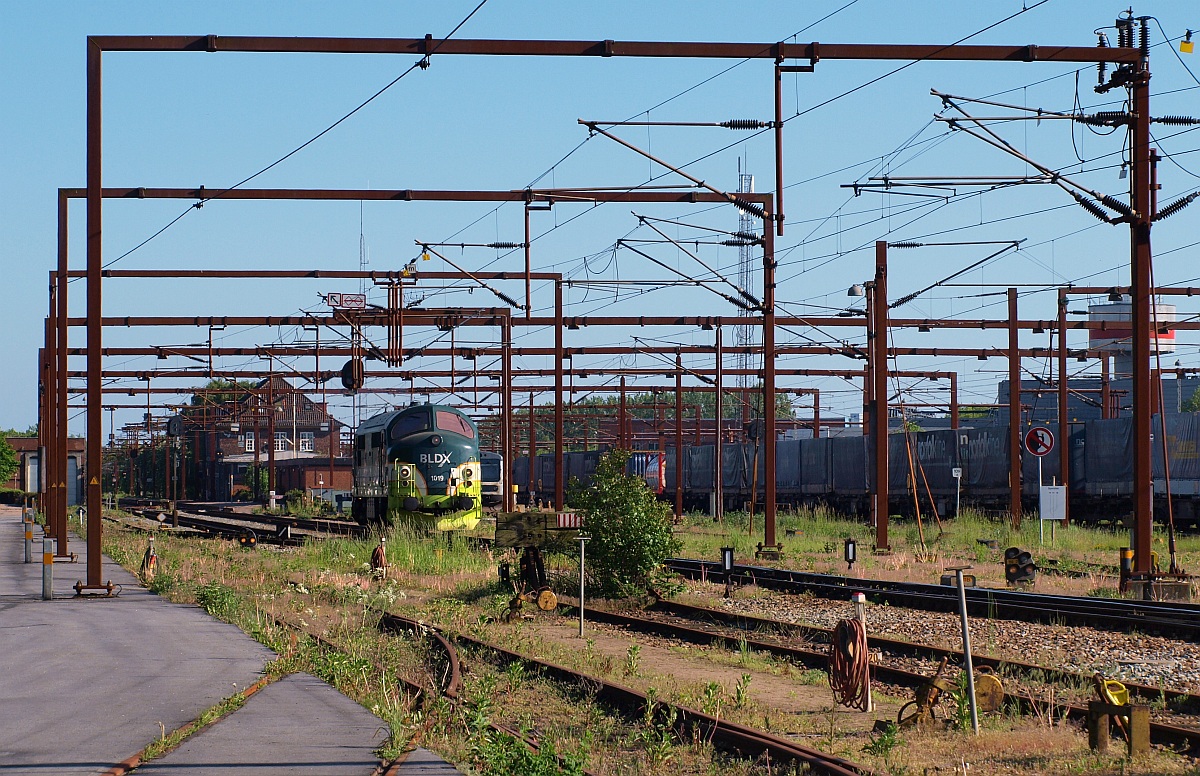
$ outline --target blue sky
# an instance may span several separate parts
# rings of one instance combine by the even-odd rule
[[[1095,68],[1043,63],[918,63],[845,97],[840,95],[904,63],[822,61],[814,73],[785,77],[785,131],[788,233],[779,242],[780,302],[797,315],[825,315],[847,306],[846,287],[871,275],[874,240],[1026,240],[1021,249],[963,277],[968,283],[1119,283],[1128,279],[1128,230],[1099,223],[1052,186],[1029,186],[980,194],[964,189],[945,199],[849,192],[842,186],[877,175],[1024,175],[1027,165],[932,120],[940,105],[929,89],[1056,111],[1118,109],[1122,93],[1094,94]],[[771,63],[687,60],[436,57],[428,70],[414,72],[328,135],[256,180],[254,186],[497,189],[543,186],[634,186],[665,171],[602,137],[589,139],[578,118],[691,121],[771,117]],[[0,124],[0,258],[8,281],[7,334],[0,342],[0,426],[25,428],[36,420],[36,358],[55,248],[56,190],[84,184],[84,43],[87,34],[183,34],[401,37],[444,36],[478,1],[432,3],[34,2],[0,3],[0,73],[7,114]],[[105,185],[223,188],[269,164],[324,129],[411,65],[411,57],[171,53],[105,55]],[[647,40],[818,41],[825,43],[952,43],[1028,7],[1032,9],[969,39],[973,43],[1094,46],[1093,29],[1110,26],[1124,5],[1066,0],[973,3],[801,2],[489,2],[459,31],[458,37]],[[359,204],[222,203],[192,211],[159,237],[121,261],[119,267],[358,268],[360,250]],[[671,277],[630,251],[612,249],[618,238],[655,238],[625,207],[561,207],[535,217],[534,268],[564,272],[575,280]],[[396,269],[418,254],[413,241],[520,241],[520,206],[367,203],[360,213],[371,269]],[[105,314],[279,314],[324,310],[319,292],[357,290],[355,283],[126,283],[105,283]],[[1117,177],[1123,137],[1047,120],[1004,124],[996,130],[1028,156],[1123,199],[1125,182]],[[1158,18],[1151,25],[1154,114],[1200,115],[1200,60],[1162,42],[1200,25],[1196,3],[1165,1],[1133,10]],[[734,307],[704,291],[664,288],[633,297],[575,286],[567,293],[568,313],[735,315]],[[1196,243],[1200,210],[1193,207],[1154,227],[1157,281],[1165,285],[1200,278]],[[180,201],[105,204],[104,254],[112,261],[183,211]],[[992,252],[985,245],[893,253],[891,297],[916,290]],[[692,162],[741,138],[728,130],[625,127],[618,134],[676,164]],[[739,163],[755,175],[759,192],[774,188],[771,137],[745,140],[686,169],[720,188],[735,188]],[[1161,204],[1200,187],[1200,133],[1159,125]],[[939,289],[894,312],[905,317],[1003,316],[1003,298],[981,296],[995,287]],[[1003,360],[904,359],[903,369],[960,369],[964,401],[992,402]],[[183,344],[203,341],[206,329],[109,331],[105,344]],[[896,345],[1003,346],[1003,335],[897,332]],[[732,208],[644,208],[638,212],[718,228],[737,227]],[[822,414],[856,413],[862,402],[854,385],[831,379],[799,383],[822,388]],[[488,249],[447,254],[467,268],[518,269],[521,256]],[[303,331],[224,331],[217,337],[227,345],[303,341]],[[572,331],[567,344],[632,344],[629,331]],[[665,343],[708,344],[710,332],[657,330],[636,333]],[[428,305],[476,306],[492,298],[463,290],[429,295]],[[84,212],[82,202],[71,206],[73,267],[83,267]],[[1022,317],[1053,317],[1053,292],[1022,296]],[[736,249],[701,246],[705,263],[736,276]],[[698,264],[670,245],[644,248],[687,273],[704,274]],[[782,367],[860,367],[844,357],[781,359]],[[1195,338],[1181,333],[1180,363],[1200,367]],[[780,341],[831,340],[825,331],[781,332]],[[187,364],[113,359],[107,366],[134,369]],[[82,315],[82,283],[72,284],[72,315]],[[613,368],[622,360],[598,357],[578,367]],[[672,225],[673,238],[692,241],[703,233]],[[532,332],[520,344],[548,344],[548,332]],[[533,303],[544,311],[553,297],[541,287]],[[118,412],[117,424],[140,419],[140,410]],[[862,331],[846,329],[838,337],[861,343]],[[349,402],[339,398],[336,412],[349,419]],[[1027,360],[1027,369],[1044,374],[1045,363]],[[83,418],[73,411],[72,431],[83,431]],[[244,358],[224,366],[262,367]],[[1200,305],[1180,303],[1181,317]]]

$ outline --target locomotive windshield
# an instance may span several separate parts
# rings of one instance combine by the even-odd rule
[[[429,427],[427,413],[423,412],[412,412],[398,418],[391,431],[391,439],[397,440],[407,436],[427,430]]]
[[[435,421],[437,429],[458,434],[472,440],[475,436],[475,430],[465,418],[455,413],[443,411],[437,411]]]

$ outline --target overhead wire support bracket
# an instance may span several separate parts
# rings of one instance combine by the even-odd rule
[[[466,275],[473,281],[482,288],[491,292],[500,299],[515,309],[525,309],[511,297],[482,280],[470,272],[459,266],[442,254],[432,248],[430,244],[415,240],[414,242],[424,251],[431,253],[440,258],[458,271]]]
[[[762,302],[755,296],[726,278],[716,270],[711,267],[683,245],[672,238],[666,233],[647,221],[644,217],[634,212],[633,215],[638,218],[640,224],[645,225],[681,250],[703,267],[721,282],[733,289],[742,297],[753,305],[755,309],[762,311]]]
[[[946,96],[941,96],[943,104],[961,113],[965,120],[975,124],[979,132],[961,124],[963,119],[935,116],[935,120],[948,123],[952,129],[962,131],[1031,165],[1070,195],[1092,214],[1110,223],[1117,223],[1129,219],[1137,219],[1141,217],[1128,205],[1112,197],[1089,188],[1036,161],[1019,151],[985,126]],[[1124,218],[1112,219],[1099,210],[1095,203],[1084,200],[1079,196],[1079,192],[1086,193],[1103,205],[1121,214]]]
[[[590,124],[609,126],[638,126],[657,127],[724,128],[734,130],[745,130],[768,129],[774,126],[774,122],[743,118],[741,119],[731,119],[720,122],[676,121],[642,121],[632,120],[610,121],[597,121],[588,123]]]
[[[720,190],[641,149],[615,135],[598,127],[598,122],[581,119],[577,122],[585,126],[592,132],[600,134],[679,175],[696,185],[724,198],[734,206],[761,219],[776,221],[777,215],[766,213],[765,209],[760,206],[744,200],[728,192]]]
[[[623,247],[649,260],[655,264],[679,276],[692,285],[703,288],[725,299],[734,305],[749,312],[761,312],[761,306],[753,306],[738,298],[713,288],[705,282],[692,277],[676,269],[645,252],[631,245],[623,239],[619,239],[615,244],[619,247]]]

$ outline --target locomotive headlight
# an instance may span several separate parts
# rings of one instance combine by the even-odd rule
[[[464,481],[469,483],[472,479],[474,475],[473,467],[469,466],[463,466],[462,473],[462,477]]]
[[[410,466],[405,465],[400,467],[398,471],[398,475],[401,480],[407,480],[411,479],[412,474],[412,470]]]

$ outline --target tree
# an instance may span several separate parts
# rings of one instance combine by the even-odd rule
[[[670,507],[658,501],[642,479],[626,474],[626,465],[630,457],[629,451],[613,450],[601,457],[589,487],[583,487],[574,479],[569,486],[568,500],[572,507],[585,511],[583,529],[592,538],[587,547],[587,569],[589,580],[598,594],[611,597],[639,594],[650,587],[665,558],[679,551],[682,545],[672,534]]]
[[[0,432],[0,437],[9,438],[23,438],[36,437],[38,434],[38,428],[37,424],[33,424],[23,431],[18,430],[14,428],[5,429]]]
[[[1182,412],[1200,412],[1200,390],[1196,390],[1189,398],[1182,403]]]
[[[206,405],[217,406],[229,402],[239,401],[248,393],[253,392],[257,385],[251,381],[232,381],[216,378],[211,380],[199,391],[191,396],[191,403],[195,408]]]
[[[0,437],[0,483],[7,482],[19,468],[19,460],[15,451],[5,438]]]

